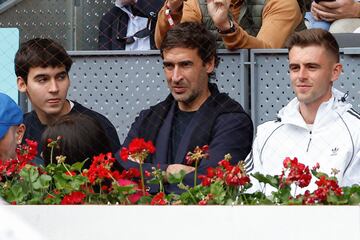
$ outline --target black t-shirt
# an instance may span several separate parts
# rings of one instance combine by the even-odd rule
[[[177,106],[176,108],[172,126],[170,148],[170,158],[169,160],[168,158],[169,164],[173,164],[176,157],[177,152],[179,144],[187,128],[193,117],[196,112],[189,112],[181,111]]]
[[[84,114],[95,119],[103,127],[106,134],[110,142],[110,146],[114,155],[120,148],[120,142],[115,128],[111,122],[104,116],[94,111],[87,108],[76,102],[73,101],[74,105],[69,114],[75,113],[79,113]],[[47,126],[42,124],[39,119],[35,111],[34,111],[24,114],[24,123],[26,126],[26,131],[23,138],[23,144],[25,139],[33,140],[38,142],[38,155],[39,157],[41,152],[43,148],[41,142],[41,137],[43,133]]]

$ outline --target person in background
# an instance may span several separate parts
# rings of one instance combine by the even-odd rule
[[[192,21],[205,23],[208,29],[218,34],[218,46],[230,49],[253,48],[279,48],[284,47],[285,41],[289,35],[295,31],[305,29],[305,26],[302,13],[305,12],[305,0],[225,0],[167,0],[161,10],[159,11],[155,35],[156,46],[159,47],[166,33],[172,26],[182,22]]]
[[[323,1],[314,1],[311,6],[311,12],[306,13],[305,17],[307,20],[309,25],[308,28],[321,28],[329,31],[332,33],[351,33],[360,27],[360,0],[339,0],[327,1],[321,0]]]
[[[339,46],[332,34],[322,29],[310,29],[295,33],[289,38],[287,45],[289,52],[289,68],[291,83],[296,97],[280,110],[276,120],[261,124],[257,129],[257,135],[254,141],[252,151],[246,161],[247,171],[273,175],[280,175],[283,167],[283,162],[286,157],[294,158],[311,168],[319,163],[320,167],[319,171],[326,173],[330,176],[334,171],[338,172],[337,177],[341,186],[347,186],[360,183],[360,116],[346,100],[347,94],[342,93],[333,87],[333,83],[337,80],[342,71],[342,66],[340,62]],[[314,190],[316,186],[313,180],[308,189]],[[272,190],[267,188],[268,193]]]
[[[47,125],[50,125],[57,121],[61,116],[77,113],[83,114],[95,119],[101,124],[110,142],[110,148],[114,154],[120,147],[119,139],[115,128],[111,122],[104,116],[83,106],[77,102],[68,100],[67,95],[70,84],[69,73],[72,64],[72,60],[65,50],[61,45],[50,39],[46,39],[36,38],[21,44],[21,45],[15,56],[15,71],[17,78],[17,82],[18,90],[26,94],[32,105],[33,111],[24,114],[24,122],[26,129],[24,137],[38,142],[38,153],[40,154],[43,147],[40,141],[43,133]]]
[[[16,159],[16,149],[17,145],[21,143],[23,138],[26,127],[23,123],[23,112],[15,102],[6,94],[0,93],[0,161],[12,159]]]
[[[155,49],[154,36],[157,14],[163,3],[163,0],[115,0],[115,6],[108,11],[102,18],[99,24],[99,50],[144,50]]]
[[[110,147],[110,142],[102,126],[93,118],[83,114],[73,114],[61,116],[57,121],[47,127],[43,133],[41,142],[43,147],[42,156],[46,165],[52,162],[56,163],[56,159],[51,159],[51,156],[59,156],[61,155],[66,157],[65,162],[71,165],[77,162],[82,162],[87,159],[83,167],[89,169],[93,157],[102,153],[105,154],[112,151]],[[52,148],[47,146],[50,141],[57,141],[57,147]]]
[[[147,159],[143,165],[143,169],[151,172],[153,167],[160,168],[168,175],[178,173],[182,170],[187,173],[183,183],[192,187],[194,183],[194,165],[187,163],[185,157],[188,152],[194,150],[197,146],[201,147],[205,145],[209,145],[209,158],[200,160],[198,170],[199,174],[205,174],[208,167],[215,167],[228,153],[232,155],[231,163],[235,164],[244,159],[250,151],[253,137],[253,126],[250,118],[239,103],[232,99],[225,93],[220,93],[216,84],[209,82],[214,76],[214,72],[218,62],[215,36],[208,31],[204,25],[193,22],[186,22],[177,25],[168,31],[160,48],[160,52],[162,57],[165,76],[171,93],[164,101],[141,112],[139,116],[132,125],[123,145],[127,147],[133,138],[143,138],[147,141],[152,140],[157,150],[155,154]],[[138,168],[138,164],[133,160],[123,161],[119,159],[120,164],[126,169],[133,167]],[[165,192],[182,192],[176,184],[165,183]],[[150,185],[150,192],[155,193],[159,191],[159,185]],[[115,155],[119,158],[119,154]]]

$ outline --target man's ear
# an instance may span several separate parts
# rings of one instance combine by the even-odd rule
[[[213,72],[215,67],[215,57],[213,57],[209,62],[205,63],[206,68],[206,72],[209,74]]]
[[[27,127],[23,124],[21,124],[17,127],[16,132],[16,138],[17,144],[20,144],[22,141],[22,139],[24,135],[26,128]]]
[[[332,77],[331,81],[333,82],[337,80],[338,80],[339,77],[342,71],[342,64],[338,63],[336,63],[333,68],[332,75]]]
[[[27,88],[25,80],[21,77],[17,77],[17,86],[19,91],[25,93]]]

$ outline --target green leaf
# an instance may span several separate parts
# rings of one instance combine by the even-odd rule
[[[168,178],[167,179],[168,183],[173,184],[179,183],[183,181],[183,179],[186,174],[187,173],[183,170],[180,171],[180,172],[173,174],[169,174]]]
[[[23,177],[26,181],[35,182],[39,176],[39,173],[37,167],[30,165],[25,165],[27,166],[23,167],[19,174],[22,178]]]
[[[276,188],[279,188],[280,180],[279,182],[279,177],[277,176],[265,175],[258,172],[255,173],[250,175],[257,179],[260,183],[263,183],[268,184]]]
[[[299,197],[297,198],[293,198],[288,200],[287,204],[292,205],[302,205],[303,199],[303,197]]]
[[[223,187],[221,182],[216,182],[210,185],[210,193],[213,194],[213,198],[217,205],[218,204],[224,204],[225,202],[225,198],[226,192],[224,188]]]
[[[14,184],[8,192],[5,198],[6,201],[11,203],[12,202],[21,203],[26,195],[26,192],[25,192],[20,184]]]
[[[121,186],[114,184],[113,185],[114,189],[116,189],[116,192],[119,193],[128,195],[131,194],[136,193],[136,188],[135,190],[136,185],[134,184],[127,185],[125,186]]]
[[[241,194],[244,195],[247,199],[248,203],[251,205],[270,205],[274,204],[273,201],[268,198],[267,198],[265,194],[259,191],[254,193],[248,194],[250,193]]]
[[[289,200],[290,196],[291,198],[291,192],[290,194],[291,188],[288,186],[283,188],[277,190],[277,191],[272,192],[272,194],[274,198],[275,203],[279,203],[288,204]]]
[[[48,175],[44,175],[46,174],[42,175],[32,184],[32,185],[35,190],[44,189],[48,189],[50,185],[50,183],[52,179],[52,177]]]
[[[149,184],[159,184],[160,182],[160,180],[156,178],[151,178],[153,179],[147,180],[148,185]]]
[[[82,171],[84,165],[87,160],[88,162],[88,159],[87,159],[82,162],[77,162],[73,164],[70,168],[70,171],[76,171],[81,172],[81,169]]]
[[[41,204],[42,202],[43,197],[44,199],[44,193],[40,192],[34,192],[34,195],[33,193],[30,199],[27,199],[26,204]]]
[[[67,180],[62,177],[64,176],[60,175],[54,175],[55,185],[57,189],[60,189],[58,190],[64,189],[68,187]]]
[[[87,182],[87,178],[83,176],[79,175],[78,175],[76,176],[75,176],[68,182],[71,187],[75,190],[79,190],[81,186]]]
[[[147,205],[151,203],[152,197],[150,196],[143,196],[139,199],[138,204],[144,205]]]
[[[360,203],[360,192],[355,192],[351,194],[349,198],[349,202],[348,203],[352,205],[359,205]]]
[[[338,197],[331,191],[327,197],[327,202],[332,205],[336,205],[339,204],[338,201]]]
[[[327,174],[322,172],[318,172],[315,170],[311,170],[312,175],[319,179],[322,177],[320,176],[326,176],[324,177],[329,178]]]

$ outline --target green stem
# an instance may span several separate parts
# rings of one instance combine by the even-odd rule
[[[53,158],[54,146],[51,146],[50,158],[50,162],[52,165],[53,161]]]
[[[118,185],[116,186],[120,186],[117,180],[113,177],[111,173],[109,173],[110,178]]]
[[[63,161],[62,164],[66,170],[70,175],[70,176],[74,176],[73,175],[69,170],[64,163]]]
[[[34,193],[33,188],[30,175],[30,172],[28,172],[28,180],[32,195],[33,197]]]
[[[164,192],[164,187],[162,178],[161,180],[160,178],[159,183],[160,192]]]
[[[244,196],[242,190],[241,192],[239,187],[239,189],[239,193],[238,191],[239,196],[241,196],[243,198],[246,205],[250,205],[250,204],[247,197],[246,196],[245,194]]]
[[[192,199],[194,203],[194,204],[198,204],[198,203],[193,195],[188,188],[187,191]]]
[[[141,176],[142,190],[143,196],[145,196],[145,191],[144,176],[142,167],[142,163],[139,163],[140,172]]]
[[[46,193],[52,197],[55,198],[56,196],[52,194],[48,191],[45,190],[45,194]]]
[[[194,188],[197,184],[197,175],[198,165],[198,161],[196,158],[195,162],[195,166],[194,179]]]
[[[102,185],[100,181],[99,185],[99,189],[100,199],[102,196]]]

